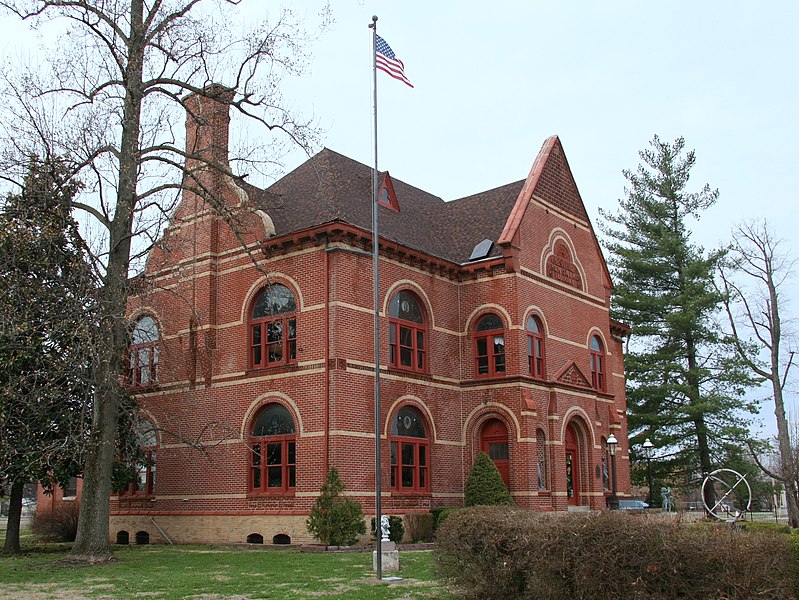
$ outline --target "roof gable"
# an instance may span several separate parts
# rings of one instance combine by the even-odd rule
[[[559,138],[553,134],[545,141],[535,160],[499,239],[499,244],[508,244],[512,243],[530,200],[534,195],[582,221],[588,223],[589,219],[561,144]]]
[[[557,135],[547,138],[537,156],[513,208],[506,222],[498,243],[504,247],[517,246],[519,228],[532,198],[535,197],[550,204],[564,213],[587,225],[591,232],[595,248],[601,260],[605,285],[611,286],[610,274],[603,254],[595,234],[560,141]]]

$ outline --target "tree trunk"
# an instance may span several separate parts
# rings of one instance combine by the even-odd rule
[[[703,477],[704,477],[713,470],[705,423],[703,418],[700,417],[695,420],[695,425],[697,434],[698,450],[700,461],[700,465]],[[708,485],[704,487],[703,499],[705,506],[712,510],[717,502],[714,485]],[[710,511],[706,509],[707,517],[713,517]]]
[[[128,346],[126,311],[127,307],[127,281],[129,268],[134,211],[136,207],[139,160],[139,141],[143,91],[143,72],[145,41],[143,19],[143,0],[132,0],[130,10],[130,35],[128,43],[129,54],[125,72],[125,92],[122,135],[119,156],[119,179],[115,209],[109,232],[109,250],[106,274],[102,291],[103,315],[100,342],[103,346],[97,371],[92,436],[85,466],[77,536],[68,561],[96,563],[111,560],[113,556],[109,533],[109,499],[112,489],[112,476],[121,400],[126,393],[120,381],[125,377],[124,359]]]
[[[791,445],[788,423],[785,414],[784,403],[781,386],[778,381],[774,389],[775,414],[782,472],[784,478],[783,483],[785,488],[788,517],[788,523],[791,528],[799,528],[799,498],[797,494],[797,472]]]
[[[24,482],[20,478],[12,482],[10,498],[9,511],[7,522],[6,535],[2,554],[17,554],[21,553],[20,538],[20,528]]]

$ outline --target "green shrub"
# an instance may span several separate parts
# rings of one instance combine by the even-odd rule
[[[403,518],[396,515],[391,515],[389,518],[389,540],[397,544],[402,542],[405,532]],[[371,533],[373,538],[376,537],[375,528],[375,518],[372,516],[371,523]]]
[[[489,505],[513,505],[511,496],[495,464],[484,452],[479,452],[467,478],[464,493],[464,506]]]
[[[443,524],[448,517],[456,511],[462,507],[447,507],[449,508],[435,509],[431,511],[433,515],[433,523],[434,533]]]
[[[655,517],[641,518],[615,511],[584,514],[546,514],[506,507],[481,506],[456,511],[442,524],[437,533],[436,561],[440,575],[456,586],[464,598],[503,599],[562,599],[585,600],[597,598],[666,600],[671,598],[744,600],[752,598],[793,599],[796,583],[795,562],[788,545],[790,536],[767,531],[749,532],[734,529],[725,524],[713,527],[697,527]]]
[[[307,520],[307,527],[312,536],[326,546],[346,546],[354,544],[360,535],[366,534],[366,526],[361,505],[356,501],[340,495],[345,488],[336,468],[330,468],[326,481],[321,487],[321,492],[314,504]]]

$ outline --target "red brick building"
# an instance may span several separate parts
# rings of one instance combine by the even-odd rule
[[[140,481],[111,499],[111,537],[177,542],[311,541],[304,522],[330,466],[338,468],[350,494],[369,512],[374,510],[374,378],[371,168],[326,148],[265,190],[204,171],[201,160],[187,161],[187,190],[157,249],[152,251],[129,309],[133,327],[130,378],[142,407],[142,441],[150,460],[140,468]],[[382,502],[384,514],[406,514],[462,504],[465,478],[478,451],[485,449],[497,464],[517,505],[537,510],[566,510],[570,507],[605,508],[610,485],[605,441],[612,432],[619,441],[616,464],[620,496],[630,491],[622,339],[626,330],[609,318],[610,276],[558,137],[545,141],[526,179],[449,202],[380,172],[380,286]],[[187,119],[187,148],[194,156],[226,160],[229,118],[226,104],[194,98],[193,117]],[[223,199],[225,218],[215,216],[202,193]]]

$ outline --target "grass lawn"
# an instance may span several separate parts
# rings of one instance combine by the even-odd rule
[[[432,599],[449,600],[453,598],[435,578],[431,551],[400,552],[401,581],[395,583],[377,582],[371,569],[372,553],[301,553],[291,550],[254,550],[191,546],[138,546],[114,547],[118,562],[94,567],[59,564],[58,560],[67,554],[68,547],[64,545],[38,545],[27,536],[22,541],[24,554],[19,557],[0,557],[0,599],[32,599],[58,598],[62,600],[89,598],[116,599],[155,599],[236,600],[324,598],[385,599]],[[0,543],[5,532],[0,530]]]

